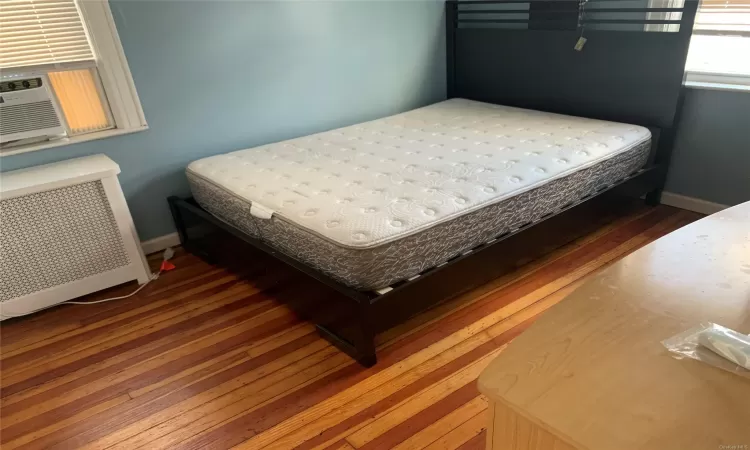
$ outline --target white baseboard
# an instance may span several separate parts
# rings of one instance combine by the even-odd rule
[[[149,254],[159,252],[169,247],[174,247],[180,245],[179,235],[176,231],[172,233],[168,234],[151,239],[146,241],[142,241],[141,244],[144,254],[148,255]]]
[[[663,192],[661,198],[661,203],[667,205],[708,215],[713,214],[729,207],[730,206],[699,199],[669,192]]]

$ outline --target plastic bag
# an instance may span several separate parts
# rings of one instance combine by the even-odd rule
[[[712,323],[706,322],[661,342],[668,350],[679,358],[686,357],[700,361],[750,379],[750,337],[725,327]]]

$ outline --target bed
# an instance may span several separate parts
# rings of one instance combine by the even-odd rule
[[[644,127],[495,105],[463,99],[453,99],[390,117],[301,138],[197,160],[187,167],[187,176],[196,202],[220,219],[346,285],[363,290],[380,290],[445,262],[466,251],[560,209],[564,205],[611,185],[640,170],[648,159],[652,133]]]
[[[510,271],[521,261],[538,256],[584,234],[585,227],[620,209],[619,199],[646,199],[647,204],[657,204],[666,179],[681,102],[684,68],[697,2],[690,0],[661,9],[625,0],[554,1],[464,0],[446,2],[446,75],[448,100],[374,121],[193,161],[186,170],[193,198],[170,197],[168,201],[182,245],[191,252],[214,261],[217,247],[208,236],[225,235],[232,246],[243,242],[310,276],[331,292],[304,308],[290,300],[291,306],[316,324],[320,334],[365,366],[376,364],[375,334],[432,305]],[[582,35],[587,39],[584,47],[572,47]],[[232,251],[242,264],[246,250]]]

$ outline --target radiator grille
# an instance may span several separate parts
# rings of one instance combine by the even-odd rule
[[[49,128],[60,127],[60,122],[51,100],[40,101],[40,102],[2,106],[0,109],[0,134],[5,135]]]
[[[128,265],[130,261],[100,180],[0,201],[0,302],[12,299]]]

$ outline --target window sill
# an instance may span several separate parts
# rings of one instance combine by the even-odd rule
[[[719,83],[699,82],[695,81],[687,81],[684,85],[688,88],[695,89],[716,90],[721,91],[744,92],[750,92],[750,86],[744,85],[729,84]]]
[[[16,147],[12,147],[0,150],[0,157],[5,157],[30,152],[81,143],[105,138],[134,133],[147,130],[149,127],[145,125],[140,127],[125,129],[114,129],[80,135],[68,138],[64,138],[46,142],[23,145]]]
[[[698,89],[714,90],[740,92],[750,92],[750,76],[736,75],[729,75],[712,73],[696,72],[687,72],[685,86],[689,88]]]

